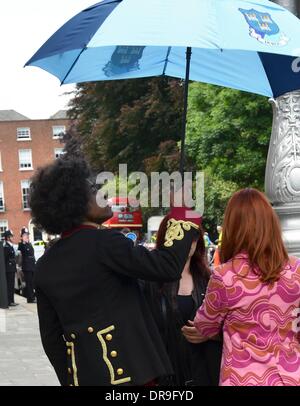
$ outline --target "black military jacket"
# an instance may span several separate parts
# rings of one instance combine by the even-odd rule
[[[12,272],[16,272],[16,257],[14,247],[10,244],[6,242],[5,241],[3,246],[4,250],[4,254],[6,271],[8,273]]]
[[[23,272],[30,271],[34,271],[35,269],[35,265],[36,261],[35,260],[34,251],[33,247],[31,243],[28,243],[20,242],[18,246],[18,250],[21,252],[22,256],[22,270]]]
[[[194,227],[187,224],[184,230],[180,222],[174,222],[168,236],[165,249],[149,251],[142,246],[134,247],[132,242],[117,231],[79,228],[57,242],[37,261],[35,279],[41,337],[45,351],[53,366],[62,385],[84,385],[89,386],[118,385],[143,385],[160,376],[168,375],[173,372],[171,366],[155,322],[137,283],[138,278],[153,281],[170,281],[179,279],[196,232]]]

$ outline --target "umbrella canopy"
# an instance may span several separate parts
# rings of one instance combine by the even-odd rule
[[[58,77],[62,84],[159,76],[168,76],[185,79],[185,84],[180,169],[183,173],[188,90],[188,79],[237,89],[276,98],[283,94],[300,88],[300,69],[294,59],[300,54],[300,21],[289,11],[267,0],[104,0],[84,10],[69,21],[56,32],[37,52],[26,64],[39,67]]]
[[[186,78],[186,47],[192,47],[190,79],[256,93],[271,97],[275,97],[300,88],[300,74],[292,70],[292,64],[300,49],[300,20],[285,9],[267,0],[146,0],[104,0],[78,14],[57,31],[26,64],[37,66],[58,77],[62,83],[77,83],[89,81],[121,79],[166,75],[179,78]]]

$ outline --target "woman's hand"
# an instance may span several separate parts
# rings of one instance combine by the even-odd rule
[[[189,320],[188,323],[188,325],[183,326],[181,330],[183,334],[187,341],[193,344],[198,344],[207,341],[207,338],[200,336],[199,332],[198,331],[194,325],[194,322]]]

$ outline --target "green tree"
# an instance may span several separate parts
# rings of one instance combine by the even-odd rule
[[[178,141],[180,136],[182,101],[182,86],[179,80],[164,77],[158,78],[118,81],[98,82],[78,85],[75,96],[71,101],[70,117],[77,121],[77,131],[82,142],[84,150],[88,157],[91,164],[98,169],[117,171],[119,163],[127,163],[129,171],[145,169],[145,160],[152,158],[152,165],[165,168],[169,161],[160,162],[157,152],[164,149],[166,141]],[[172,153],[174,155],[174,144]]]
[[[231,89],[193,82],[190,86],[187,137],[187,152],[196,169],[205,171],[205,203],[204,226],[208,229],[215,231],[216,225],[222,222],[225,208],[229,198],[236,190],[246,187],[253,187],[263,190],[265,169],[272,124],[272,110],[267,98]]]
[[[210,169],[211,173],[218,176],[222,180],[236,183],[240,187],[255,187],[263,189],[265,168],[272,123],[272,110],[267,98],[235,90],[197,83],[192,83],[190,89],[187,137],[188,153],[199,169]]]
[[[212,174],[209,170],[205,170],[205,185],[204,208],[204,212],[203,225],[205,230],[210,230],[212,238],[217,238],[217,233],[216,226],[222,224],[224,215],[225,208],[229,200],[233,193],[237,191],[240,187],[236,183],[229,181],[225,181],[218,176]]]

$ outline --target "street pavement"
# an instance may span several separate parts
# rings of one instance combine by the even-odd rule
[[[15,295],[15,299],[19,306],[5,310],[0,309],[0,386],[58,386],[59,384],[53,369],[46,356],[43,350],[39,334],[36,304],[27,304],[25,298]]]

